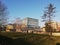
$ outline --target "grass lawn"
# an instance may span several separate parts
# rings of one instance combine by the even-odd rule
[[[0,33],[0,35],[1,35],[5,36],[14,40],[14,45],[57,45],[55,44],[60,43],[60,36],[52,36],[52,38],[49,37],[49,35],[37,34],[27,34],[15,32],[4,32]]]

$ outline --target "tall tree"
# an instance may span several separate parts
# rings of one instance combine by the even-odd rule
[[[42,17],[43,21],[45,21],[45,27],[47,28],[45,28],[47,32],[50,32],[51,37],[52,35],[52,33],[53,29],[51,25],[51,24],[53,20],[52,18],[56,15],[54,15],[55,12],[55,8],[57,7],[55,7],[51,4],[50,3],[44,12],[44,15]]]
[[[21,22],[20,17],[17,17],[14,21],[13,25],[14,23],[14,29],[16,29],[16,31],[21,31]]]
[[[8,18],[7,14],[7,10],[6,6],[1,2],[3,1],[0,1],[0,26],[6,24],[7,22],[7,16]]]

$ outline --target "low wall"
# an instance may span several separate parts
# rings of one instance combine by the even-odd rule
[[[55,36],[60,36],[60,32],[53,32],[52,35]],[[43,32],[33,32],[36,34],[49,34],[51,33]]]
[[[58,33],[52,33],[53,36],[60,36],[60,35],[59,31]]]

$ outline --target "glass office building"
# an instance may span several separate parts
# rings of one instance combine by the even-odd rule
[[[39,26],[39,24],[38,19],[30,18],[28,17],[22,20],[22,24],[26,25],[26,27],[30,28],[30,27],[34,28],[38,28]]]

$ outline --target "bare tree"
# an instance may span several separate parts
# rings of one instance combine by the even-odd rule
[[[5,5],[0,1],[0,26],[6,24],[7,22],[7,16],[8,18],[7,13],[7,9]]]
[[[44,15],[42,17],[43,21],[45,21],[45,27],[47,28],[45,28],[47,32],[50,32],[51,37],[52,35],[52,33],[53,29],[51,25],[51,24],[53,20],[52,18],[54,17],[55,10],[53,10],[57,7],[55,7],[51,4],[49,4],[46,10],[45,12],[44,10]]]
[[[20,27],[21,29],[21,21],[19,17],[18,17],[14,20],[13,25],[14,23],[14,29],[19,32],[20,31],[21,31]]]
[[[20,30],[21,28],[22,32],[26,31],[28,34],[28,28],[25,24],[21,24]]]

